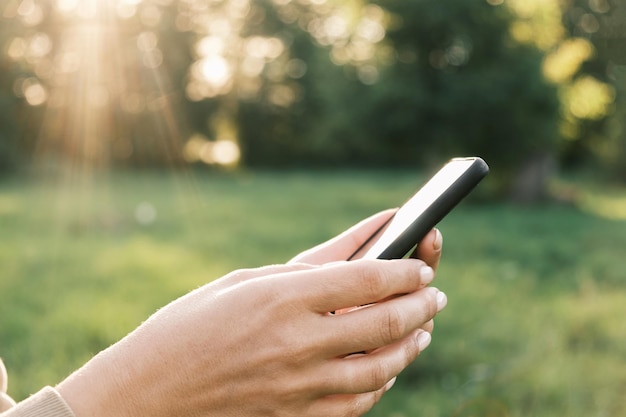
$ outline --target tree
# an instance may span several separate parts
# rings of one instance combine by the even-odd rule
[[[589,64],[595,76],[606,82],[610,82],[615,89],[615,101],[611,112],[608,116],[597,121],[593,121],[584,126],[587,133],[585,139],[576,142],[578,154],[590,155],[600,161],[603,168],[609,167],[610,173],[622,181],[626,181],[626,137],[624,121],[626,114],[626,47],[626,30],[622,24],[626,19],[626,5],[620,2],[610,2],[606,0],[593,0],[586,3],[571,1],[567,16],[570,24],[570,31],[588,37],[593,44],[597,52]]]
[[[375,114],[382,123],[367,126],[398,147],[407,144],[401,154],[405,163],[413,159],[454,154],[479,154],[493,165],[496,193],[508,193],[520,172],[529,159],[553,153],[557,139],[556,124],[558,108],[555,91],[543,79],[541,72],[541,54],[536,49],[516,42],[510,35],[510,27],[513,17],[506,9],[481,1],[459,0],[407,2],[388,0],[380,2],[399,22],[388,30],[387,39],[398,54],[396,62],[389,68],[374,110],[366,116],[366,120],[375,120]],[[542,193],[541,188],[530,193]],[[535,194],[523,198],[537,198]]]
[[[5,91],[15,93],[32,121],[19,136],[22,151],[60,154],[74,161],[98,165],[120,164],[133,166],[193,163],[259,166],[427,166],[457,154],[477,154],[488,160],[497,174],[491,176],[494,193],[529,200],[543,197],[547,178],[558,162],[572,163],[607,144],[602,134],[614,94],[595,56],[589,15],[608,15],[602,0],[561,2],[557,0],[359,0],[352,2],[247,0],[208,2],[200,0],[83,1],[4,0],[1,4],[4,39],[3,68],[18,68]],[[587,14],[575,12],[583,7],[591,8]]]
[[[8,61],[1,58],[8,46],[8,41],[12,38],[11,33],[13,25],[2,23],[0,27],[0,57],[0,172],[5,173],[12,171],[16,167],[18,155],[17,124],[18,104],[14,93],[15,81],[19,73],[19,68]]]
[[[190,63],[184,38],[173,28],[175,13],[166,13],[168,7],[149,2],[120,2],[117,8],[111,8],[112,2],[47,2],[32,0],[0,2],[1,27],[6,28],[2,62],[18,69],[19,73],[12,77],[13,91],[19,100],[17,105],[30,120],[11,136],[19,136],[21,151],[36,158],[58,155],[75,165],[107,166],[113,164],[149,165],[154,164],[180,164],[185,124],[180,105],[181,94],[179,86]]]
[[[13,78],[9,69],[0,62],[0,80],[3,80],[0,86],[0,172],[4,173],[13,170],[15,166],[15,159],[17,152],[15,140],[16,136],[15,115],[15,100],[11,90],[11,86],[10,82]]]

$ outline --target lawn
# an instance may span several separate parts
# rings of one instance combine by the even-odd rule
[[[156,309],[183,293],[234,269],[285,261],[300,251],[330,237],[377,210],[400,204],[419,184],[422,176],[407,172],[278,172],[224,174],[147,173],[7,179],[0,183],[0,265],[0,353],[10,370],[10,394],[19,400],[47,384],[54,384],[96,352],[129,332]],[[540,207],[463,204],[439,226],[444,234],[444,258],[435,284],[449,295],[449,307],[437,318],[433,344],[400,378],[397,384],[367,416],[373,417],[464,416],[551,416],[592,417],[626,415],[626,237],[624,190],[579,187],[581,206],[556,204]],[[602,210],[591,212],[590,195],[603,203]]]

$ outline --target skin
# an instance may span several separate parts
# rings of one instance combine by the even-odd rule
[[[424,240],[414,256],[421,258],[388,261],[368,260],[343,261],[394,212],[386,211],[367,219],[334,239],[301,254],[287,264],[237,271],[192,292],[161,309],[128,336],[98,355],[56,387],[78,417],[95,416],[169,416],[174,415],[216,417],[280,416],[359,416],[367,412],[393,384],[396,376],[429,345],[433,318],[446,304],[445,294],[428,285],[432,280],[441,254],[441,234],[434,229]]]
[[[8,379],[5,367],[1,359],[0,360],[0,413],[7,410],[16,404],[6,393],[7,389]]]

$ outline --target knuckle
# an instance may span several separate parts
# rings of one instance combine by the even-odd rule
[[[226,276],[231,279],[238,280],[244,279],[246,278],[254,272],[254,270],[250,268],[247,268],[243,269],[238,269],[231,272],[231,273]]]
[[[373,406],[377,403],[381,396],[378,392],[368,392],[370,393],[361,394],[354,397],[352,399],[349,403],[345,413],[342,415],[348,417],[358,417],[363,415],[373,408]]]
[[[390,378],[388,367],[386,366],[384,362],[375,362],[370,371],[370,380],[369,387],[368,391],[374,391],[379,389],[385,385]]]
[[[437,312],[437,292],[439,291],[432,287],[426,287],[417,293],[420,300],[421,308],[421,315],[423,315],[421,318],[424,323],[426,323],[431,320],[436,316]]]
[[[408,325],[407,320],[400,310],[394,306],[388,305],[385,310],[383,328],[383,338],[387,344],[398,340],[406,334]]]
[[[384,269],[379,267],[376,263],[369,261],[365,262],[361,262],[356,272],[359,277],[361,287],[362,286],[363,290],[368,298],[373,299],[382,298],[386,294],[388,286],[387,284],[389,280],[387,275]]]
[[[402,370],[404,369],[410,364],[418,357],[420,353],[420,349],[419,344],[416,338],[411,338],[411,341],[403,346],[402,354],[401,359],[398,364]]]
[[[429,293],[429,304],[428,302],[429,310],[429,317],[430,319],[434,318],[437,314],[438,313],[437,298],[439,291],[434,288],[433,287]]]

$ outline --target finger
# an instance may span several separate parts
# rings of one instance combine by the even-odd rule
[[[306,291],[309,301],[309,307],[319,313],[324,313],[372,303],[382,300],[393,295],[410,293],[418,290],[431,282],[434,277],[434,271],[421,260],[411,259],[401,260],[360,260],[330,264],[310,271],[308,280],[299,280],[293,283],[294,290],[299,292]]]
[[[425,325],[421,327],[421,329],[431,334],[433,333],[434,329],[434,320],[430,320],[424,324]]]
[[[338,376],[333,378],[320,378],[323,384],[320,388],[323,393],[325,388],[329,393],[348,394],[356,394],[375,391],[385,387],[389,388],[389,383],[424,351],[430,345],[431,337],[429,333],[419,329],[397,342],[368,354],[353,355],[345,358],[340,358],[328,363],[320,369],[320,373]]]
[[[322,398],[311,407],[308,415],[315,416],[335,417],[356,416],[361,416],[371,410],[376,403],[378,403],[388,388],[385,386],[375,391],[357,394],[344,394],[330,395]]]
[[[424,238],[413,253],[411,257],[423,260],[427,264],[435,270],[437,269],[441,257],[443,238],[441,232],[435,228],[430,231]]]
[[[434,330],[434,320],[431,319],[422,326],[418,331],[421,330],[427,332],[431,336]],[[376,349],[368,351],[363,351],[363,353],[371,353],[375,351]]]
[[[376,214],[358,223],[336,237],[326,242],[316,246],[294,257],[289,263],[296,262],[300,262],[314,264],[321,264],[348,259],[351,255],[384,225],[392,216],[396,210],[390,209]]]
[[[222,289],[248,280],[265,276],[286,273],[290,273],[318,268],[318,266],[300,263],[290,263],[292,264],[278,265],[271,265],[258,268],[244,269],[236,270],[217,280],[211,283],[212,289]]]
[[[354,311],[340,315],[323,317],[332,331],[328,333],[327,349],[335,349],[328,352],[334,356],[343,356],[355,352],[370,351],[391,344],[424,327],[433,319],[435,315],[445,307],[447,300],[444,293],[433,287],[428,287],[413,293],[408,294],[374,305],[369,308]]]
[[[0,413],[1,413],[15,406],[16,402],[4,392],[0,392]]]

